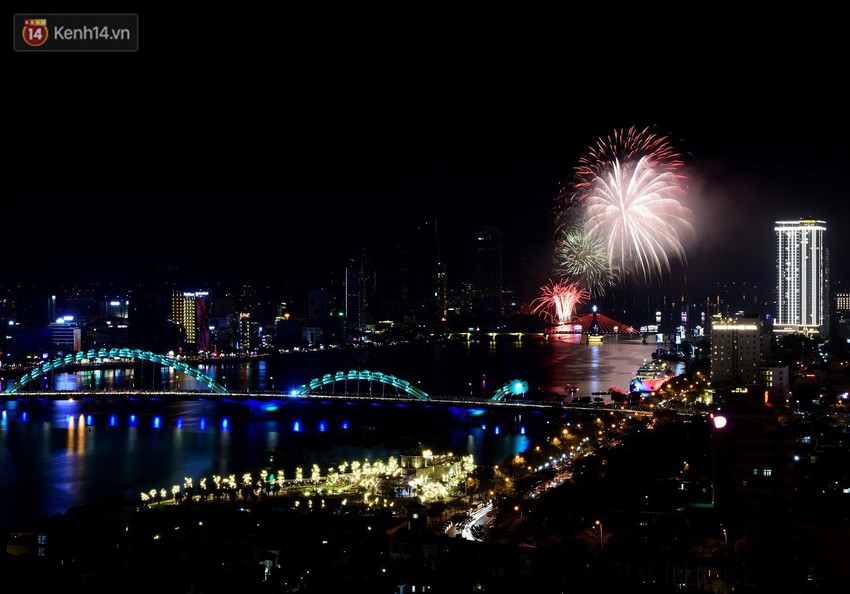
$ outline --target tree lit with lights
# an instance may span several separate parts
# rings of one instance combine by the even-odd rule
[[[216,486],[211,494],[206,491],[206,477],[199,480],[200,492],[196,493],[192,490],[193,479],[186,477],[183,486],[175,485],[171,488],[171,499],[176,503],[184,499],[204,500],[211,495],[215,498],[226,496],[234,499],[265,495],[291,493],[307,498],[307,508],[312,508],[312,498],[318,495],[333,495],[341,497],[343,506],[351,494],[362,494],[362,502],[369,507],[377,505],[391,508],[393,501],[384,495],[393,493],[395,488],[411,487],[411,494],[423,503],[452,497],[463,489],[466,476],[474,471],[476,467],[472,455],[458,457],[451,454],[439,455],[423,452],[423,457],[428,461],[423,467],[402,467],[396,457],[391,457],[385,462],[379,460],[372,462],[368,460],[347,462],[329,468],[323,477],[318,464],[312,464],[310,479],[306,481],[301,467],[297,468],[292,479],[285,479],[283,469],[271,475],[265,469],[260,471],[256,478],[249,472],[242,475],[242,487],[238,490],[235,474],[225,478],[216,475],[212,478]],[[152,489],[146,493],[141,493],[141,503],[150,504],[166,500],[167,491]],[[294,500],[296,508],[300,505],[299,500]],[[321,508],[326,505],[322,499]]]

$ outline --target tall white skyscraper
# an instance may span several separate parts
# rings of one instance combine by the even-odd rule
[[[827,260],[824,238],[826,227],[825,221],[810,219],[802,219],[798,221],[776,221],[775,226],[777,241],[777,282],[775,332],[803,332],[807,334],[823,334],[828,323]]]

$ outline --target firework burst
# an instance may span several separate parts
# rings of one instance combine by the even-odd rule
[[[671,255],[686,264],[686,257],[681,241],[683,234],[692,231],[690,210],[681,205],[678,199],[683,191],[673,174],[653,169],[646,158],[642,158],[635,164],[621,165],[616,159],[609,171],[599,177],[584,199],[585,223],[583,229],[591,241],[605,240],[609,266],[646,281],[662,278],[665,272],[669,272]]]
[[[652,169],[674,172],[683,166],[682,156],[675,149],[666,136],[653,133],[649,128],[638,130],[635,126],[625,130],[616,130],[606,137],[598,139],[596,145],[589,147],[587,154],[579,159],[575,172],[574,189],[580,193],[592,187],[598,177],[607,171],[613,162],[628,163],[644,158]]]
[[[631,127],[599,139],[579,161],[575,168],[573,183],[563,188],[559,196],[558,229],[564,238],[578,234],[588,246],[593,246],[594,264],[602,252],[606,254],[608,278],[615,284],[627,279],[644,281],[659,280],[671,270],[671,260],[675,259],[686,265],[686,257],[682,242],[685,236],[693,232],[691,211],[680,202],[686,195],[686,177],[680,172],[684,161],[666,137],[653,133],[649,128],[639,129]],[[596,292],[600,292],[599,279],[606,275],[584,277],[577,273],[580,269],[572,271],[574,277]],[[567,273],[563,249],[567,246],[563,242],[558,244],[560,262],[563,272]],[[574,240],[569,255],[580,252],[576,250],[578,240]],[[574,266],[585,266],[579,259]]]
[[[533,313],[538,314],[549,320],[554,324],[561,325],[566,324],[574,317],[576,306],[587,301],[589,294],[586,290],[570,283],[568,279],[561,279],[557,284],[550,280],[549,284],[540,287],[541,295],[534,299],[531,304]]]
[[[615,272],[608,260],[605,242],[598,238],[587,235],[578,227],[562,233],[557,243],[556,250],[556,260],[557,272],[574,280],[576,284],[586,288],[590,296],[601,296],[605,294],[605,289],[614,285]]]

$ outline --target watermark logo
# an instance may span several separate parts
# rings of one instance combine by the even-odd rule
[[[38,47],[43,45],[47,40],[49,36],[49,31],[47,25],[47,19],[43,18],[29,18],[24,20],[24,25],[22,29],[22,34],[24,42],[31,47]]]
[[[14,15],[14,50],[20,52],[136,52],[139,46],[138,14],[42,14],[37,15],[19,14]]]

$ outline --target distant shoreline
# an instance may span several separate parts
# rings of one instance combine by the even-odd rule
[[[132,367],[142,361],[135,359],[122,359],[118,360],[87,362],[73,362],[62,366],[63,371],[75,372],[90,369],[123,369]],[[183,357],[178,360],[189,364],[210,365],[218,365],[230,363],[241,363],[268,358],[270,354],[260,354],[256,355],[244,355],[209,358]],[[37,367],[34,365],[25,367],[0,367],[0,373],[3,377],[18,378]]]

